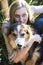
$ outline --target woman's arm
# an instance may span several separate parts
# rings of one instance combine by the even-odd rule
[[[12,49],[9,43],[7,35],[9,26],[10,26],[10,23],[6,20],[4,20],[2,24],[2,32],[5,42],[8,52],[9,54],[12,50]]]
[[[34,14],[39,14],[43,13],[43,5],[35,6],[34,5],[30,6],[31,13],[32,11],[33,13]]]
[[[25,6],[30,16],[30,20],[32,20],[34,15],[35,14],[39,14],[43,13],[43,5],[38,5],[40,6],[31,5],[31,6],[28,4],[29,3],[24,0],[23,1]]]
[[[24,4],[28,10],[30,9],[31,14],[36,14],[34,13],[39,14],[43,13],[43,5],[38,5],[40,6],[31,5],[31,6],[27,3],[29,2],[27,2],[24,0],[23,0]]]

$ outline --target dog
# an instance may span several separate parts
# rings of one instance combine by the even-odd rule
[[[36,31],[33,29],[35,28],[33,28],[29,25],[16,23],[12,25],[11,26],[9,29],[8,37],[9,39],[9,43],[12,47],[13,50],[18,51],[16,50],[21,49],[27,47],[29,46],[27,45],[31,45],[31,46],[28,52],[25,57],[22,57],[24,58],[20,60],[22,61],[20,61],[22,65],[43,65],[43,41],[41,39],[40,35],[36,34]],[[39,40],[41,40],[40,43],[39,45],[38,38],[37,37],[39,36]],[[33,40],[33,44],[32,42]],[[18,65],[18,63],[16,64]],[[32,40],[31,41],[31,39],[32,39]],[[30,43],[29,44],[29,42],[30,42]]]

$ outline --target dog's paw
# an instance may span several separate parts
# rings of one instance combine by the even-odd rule
[[[33,36],[33,40],[38,42],[39,44],[41,42],[42,38],[41,39],[40,35],[36,34],[34,35]]]
[[[26,65],[34,65],[34,64],[33,60],[30,60],[26,62]]]

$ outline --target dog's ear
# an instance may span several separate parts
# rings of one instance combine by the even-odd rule
[[[12,48],[13,49],[17,49],[18,47],[14,41],[14,37],[11,35],[9,35],[8,38],[9,38],[9,42]]]
[[[13,23],[15,24],[11,24],[8,30],[8,32],[9,30],[8,35],[11,34],[12,30],[13,32],[15,28],[16,29],[17,26],[21,24],[18,23]]]
[[[13,29],[11,24],[10,27],[8,29],[8,35],[12,33],[11,32]]]
[[[30,31],[30,32],[33,36],[35,33],[35,29],[30,25],[26,25],[28,32]]]

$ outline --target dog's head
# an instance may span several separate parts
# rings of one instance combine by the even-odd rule
[[[31,37],[32,37],[33,33],[30,26],[28,25],[16,23],[14,24],[10,27],[10,34],[8,35],[12,35],[13,38],[15,43],[17,44],[15,45],[19,45],[17,46],[21,48],[26,46]]]

